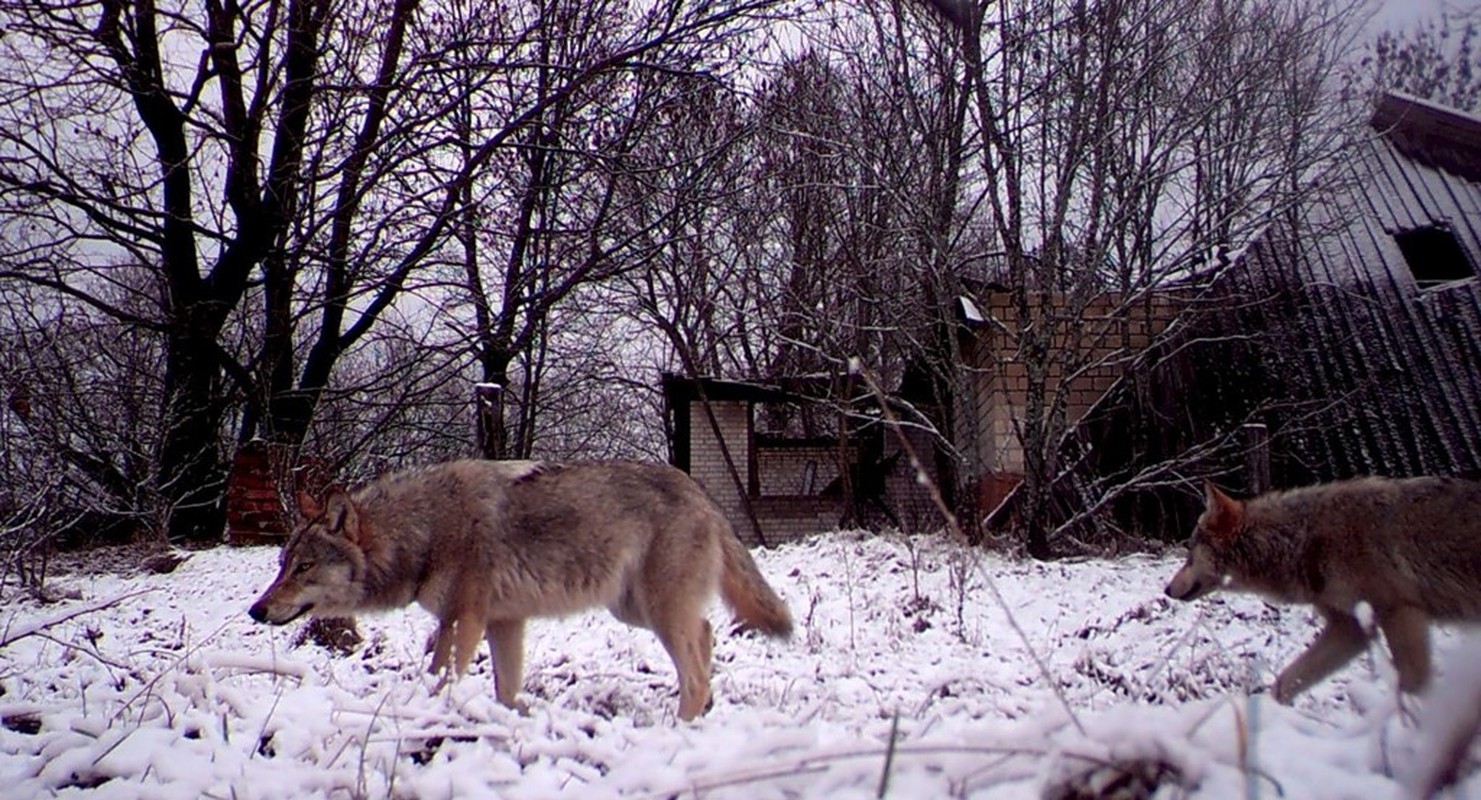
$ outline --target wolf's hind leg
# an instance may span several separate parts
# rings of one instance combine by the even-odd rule
[[[1275,683],[1274,692],[1276,701],[1288,705],[1298,694],[1324,678],[1348,662],[1366,647],[1368,638],[1361,625],[1355,617],[1344,612],[1321,610],[1327,620],[1327,625],[1305,652],[1282,671]]]
[[[505,706],[518,709],[516,697],[522,687],[524,619],[492,621],[487,625],[486,635],[491,647],[494,663],[495,693],[498,700]]]
[[[701,660],[708,668],[712,668],[713,660],[713,648],[714,638],[712,624],[707,620],[703,620],[701,638],[702,647]]]
[[[465,674],[475,654],[483,632],[482,620],[472,613],[465,613],[458,617],[451,636],[452,641],[453,660],[452,671],[455,676],[461,676]]]
[[[711,701],[710,682],[712,631],[709,622],[697,613],[670,613],[655,623],[654,629],[674,662],[679,680],[680,697],[679,716],[681,720],[692,720],[707,710]]]
[[[1430,658],[1428,634],[1429,616],[1422,610],[1413,606],[1404,606],[1376,612],[1377,620],[1389,647],[1398,676],[1399,689],[1403,692],[1413,694],[1425,689],[1430,676]]]
[[[437,628],[427,643],[427,651],[432,654],[432,660],[428,671],[433,674],[441,674],[447,667],[453,640],[453,629],[455,624],[454,620],[440,620]]]

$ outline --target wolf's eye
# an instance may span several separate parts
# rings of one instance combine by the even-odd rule
[[[314,566],[313,562],[301,561],[294,567],[294,574],[301,574],[306,572]]]

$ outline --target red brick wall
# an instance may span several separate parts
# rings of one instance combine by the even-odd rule
[[[1017,334],[1023,329],[1011,292],[994,292],[981,299],[983,312],[990,318],[963,350],[968,372],[964,386],[961,428],[970,440],[963,442],[977,474],[997,476],[988,484],[979,487],[979,502],[990,506],[1004,491],[1004,478],[1010,483],[1023,471],[1023,452],[1017,433],[1029,387],[1028,368],[1018,355]],[[1077,341],[1071,341],[1068,332],[1054,335],[1054,348],[1074,351],[1074,357],[1052,356],[1045,385],[1051,397],[1063,392],[1069,423],[1077,422],[1121,376],[1130,357],[1141,350],[1187,306],[1184,300],[1174,295],[1158,295],[1123,306],[1120,294],[1107,293],[1092,300],[1082,316]],[[1066,380],[1064,365],[1073,362],[1089,365]]]
[[[241,545],[280,543],[290,533],[293,525],[294,494],[300,490],[321,495],[330,483],[328,464],[320,459],[304,458],[294,464],[292,448],[282,445],[272,445],[259,439],[240,446],[233,458],[227,485],[227,543]]]

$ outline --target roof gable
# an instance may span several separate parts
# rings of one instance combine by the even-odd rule
[[[1401,154],[1419,163],[1446,171],[1471,181],[1481,182],[1481,118],[1464,112],[1415,97],[1395,92],[1387,92],[1381,96],[1370,121],[1371,126],[1392,143]]]

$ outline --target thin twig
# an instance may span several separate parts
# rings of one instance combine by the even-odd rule
[[[31,634],[67,649],[79,652],[95,660],[106,667],[127,672],[133,669],[129,665],[106,658],[96,649],[63,640],[46,632],[38,631]],[[110,678],[114,677],[110,671]]]
[[[359,791],[359,796],[363,797],[368,796],[366,792],[366,771],[368,751],[371,739],[371,734],[381,716],[381,712],[385,705],[391,699],[392,691],[387,691],[383,695],[370,719],[367,721],[365,734],[361,741],[361,750],[357,765],[357,787]],[[394,762],[391,767],[394,773]]]
[[[18,628],[7,626],[6,631],[0,637],[0,648],[1,648],[82,615],[105,609],[115,605],[126,599],[154,591],[154,588],[145,588],[117,596],[107,600],[98,602]]]
[[[255,742],[251,743],[251,749],[247,755],[248,760],[252,760],[262,747],[264,738],[267,734],[267,729],[283,696],[283,685],[278,683],[273,702],[264,718],[259,730],[259,734]]]
[[[936,484],[925,469],[919,456],[901,429],[898,420],[890,407],[885,395],[871,373],[856,358],[851,360],[850,367],[859,374],[876,397],[887,425],[894,431],[916,474],[917,482],[924,487],[945,520],[952,535],[961,543],[970,546],[970,542],[961,528],[956,516],[947,505]],[[987,571],[974,550],[975,566],[998,606],[1003,610],[1011,627],[1033,660],[1043,679],[1047,682],[1079,733],[1085,735],[1086,731],[1059,684],[1054,678],[1047,665],[1017,620],[1011,608],[992,577]]]
[[[798,758],[782,766],[765,768],[752,772],[736,772],[729,775],[689,781],[683,790],[697,797],[721,789],[823,772],[833,765],[852,760],[876,758],[885,753],[876,748],[863,748]],[[953,745],[915,745],[901,744],[893,749],[900,758],[950,755],[995,756],[1005,760],[1016,758],[1027,758],[1037,762],[1050,754],[1047,747]],[[1054,755],[1060,758],[1081,761],[1097,766],[1109,766],[1114,763],[1103,756],[1056,748]],[[652,798],[680,796],[680,790],[670,788],[658,790],[642,796]]]
[[[117,713],[121,715],[131,707],[141,698],[151,695],[158,684],[166,676],[178,670],[185,662],[218,636],[231,622],[223,622],[217,629],[196,644],[191,646],[181,653],[164,669],[152,678],[137,692],[131,696],[120,705]],[[184,627],[182,623],[182,643],[184,638]]]
[[[897,709],[892,718],[891,730],[876,796],[878,800],[885,800],[896,751],[899,742],[899,713]]]

